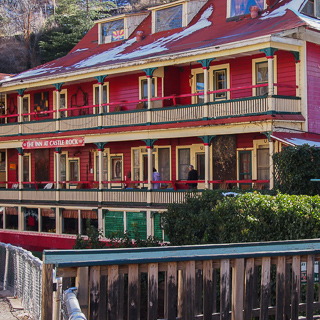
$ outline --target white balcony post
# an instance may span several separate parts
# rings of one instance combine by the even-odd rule
[[[55,178],[56,185],[56,189],[60,189],[61,170],[60,166],[61,156],[61,150],[60,148],[56,148],[55,152],[56,156],[56,180]]]
[[[21,125],[23,118],[22,119],[23,103],[23,97],[25,89],[19,89],[18,92],[18,116],[19,130],[19,134],[22,134],[22,123]]]
[[[148,158],[148,190],[151,190],[152,188],[152,183],[151,183],[153,175],[153,171],[152,156],[152,146],[147,146]]]
[[[204,112],[204,118],[207,119],[209,115],[209,111],[208,108],[209,108],[207,104],[209,99],[208,99],[209,81],[209,76],[208,78],[209,71],[207,67],[205,67],[203,68],[204,72],[204,101],[205,105]]]
[[[99,169],[99,188],[101,191],[102,187],[102,173],[103,169],[102,162],[102,150],[100,147],[98,150]]]
[[[20,191],[22,189],[23,167],[23,151],[22,149],[17,152],[19,152],[18,159],[18,183]]]
[[[204,144],[205,150],[205,189],[209,189],[210,187],[209,181],[210,179],[210,145],[207,143]]]
[[[272,157],[274,153],[274,141],[270,140],[269,143],[269,173],[270,185],[270,189],[273,189],[274,187],[274,168],[273,159]]]
[[[60,111],[60,91],[56,89],[55,93],[56,91],[56,118],[59,119],[61,118]]]
[[[267,57],[268,61],[268,96],[272,96],[274,92],[274,62],[273,55]]]

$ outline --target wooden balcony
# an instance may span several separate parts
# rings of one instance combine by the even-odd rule
[[[119,127],[140,125],[169,123],[173,122],[223,118],[247,116],[275,113],[301,113],[301,100],[299,97],[277,96],[261,96],[259,97],[253,97],[212,102],[205,104],[166,107],[147,110],[148,109],[112,112],[105,114],[89,114],[78,116],[56,119],[37,120],[19,123],[8,123],[0,125],[0,136],[7,136],[18,135],[20,131],[22,135],[49,133],[58,131],[65,132],[76,130],[87,130],[101,128]],[[94,106],[88,106],[89,113],[93,113]]]

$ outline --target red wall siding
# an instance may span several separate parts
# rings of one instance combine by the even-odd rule
[[[8,149],[7,152],[7,159],[8,181],[17,182],[18,180],[18,151],[15,149]],[[15,165],[15,169],[10,169],[10,163],[14,165]],[[9,185],[9,187],[10,189],[11,185]]]
[[[180,77],[182,73],[180,68],[171,66],[169,67],[165,67],[164,70],[164,96],[169,96],[175,94],[179,94],[180,92],[180,85],[181,77]],[[171,106],[173,105],[173,101],[174,100],[170,99],[164,101],[164,106]],[[177,101],[177,103],[181,103],[179,102]]]
[[[320,133],[320,85],[319,87],[320,79],[320,67],[319,69],[320,61],[320,45],[313,44],[311,43],[307,43],[307,79],[307,88],[302,88],[307,90],[308,114],[308,131]]]
[[[277,81],[279,85],[277,93],[278,95],[295,96],[296,94],[296,78],[295,59],[293,55],[289,52],[281,51],[276,51],[277,61],[277,71],[278,69],[277,77],[278,77]]]

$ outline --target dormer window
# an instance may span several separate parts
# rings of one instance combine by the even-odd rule
[[[320,18],[320,0],[308,0],[305,5],[301,11],[303,13],[307,15],[315,17]]]
[[[250,12],[250,7],[253,6],[258,6],[262,11],[265,7],[265,1],[263,0],[229,0],[228,3],[229,6],[228,11],[228,16],[230,17],[234,17],[243,15],[251,13]]]
[[[109,43],[115,41],[123,40],[125,39],[124,28],[124,19],[119,19],[121,20],[118,20],[107,22],[101,24],[101,43]]]
[[[124,40],[129,38],[134,31],[146,17],[149,13],[143,12],[141,13],[127,14],[123,14],[116,17],[112,17],[104,19],[94,22],[98,24],[98,40],[99,44],[111,43],[111,42]]]
[[[147,9],[152,11],[152,33],[163,31],[170,30],[182,27],[186,27],[200,10],[207,1],[208,0],[180,0],[173,2]]]
[[[182,14],[183,8],[182,4],[180,5],[171,7],[156,11],[155,32],[157,32],[174,29],[177,28],[182,27]]]

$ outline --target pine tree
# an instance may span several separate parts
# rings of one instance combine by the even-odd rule
[[[106,2],[82,0],[56,0],[54,13],[52,15],[48,20],[45,32],[40,42],[40,46],[42,53],[42,62],[48,62],[66,55],[83,37],[93,25],[93,21],[109,16],[109,13],[111,9],[116,7],[113,2]]]

